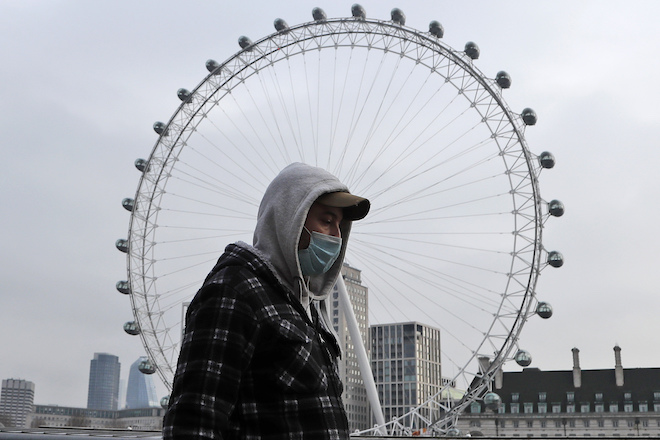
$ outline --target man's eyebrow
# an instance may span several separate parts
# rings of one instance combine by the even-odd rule
[[[324,211],[324,214],[332,216],[334,218],[339,218],[340,221],[343,220],[343,210],[339,213],[336,212],[332,210],[326,210],[328,211]]]

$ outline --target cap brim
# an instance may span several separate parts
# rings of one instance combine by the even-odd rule
[[[370,203],[368,199],[345,192],[331,192],[318,197],[317,202],[332,207],[343,208],[344,218],[353,221],[363,219],[368,213],[370,209]]]

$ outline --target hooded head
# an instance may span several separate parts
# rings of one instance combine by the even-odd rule
[[[268,187],[264,195],[259,209],[254,236],[254,247],[267,257],[283,283],[293,290],[296,290],[296,282],[303,279],[298,258],[299,241],[310,207],[317,201],[325,205],[343,209],[343,218],[340,224],[342,243],[339,256],[329,270],[323,274],[310,277],[309,286],[310,295],[317,299],[323,299],[330,293],[341,269],[350,232],[352,221],[363,218],[368,212],[370,205],[368,200],[350,194],[347,187],[334,176],[323,169],[300,163],[293,163],[282,170]]]

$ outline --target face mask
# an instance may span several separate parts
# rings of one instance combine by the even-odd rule
[[[304,276],[318,275],[327,272],[332,266],[340,254],[342,242],[341,238],[315,232],[311,232],[304,227],[302,228],[310,234],[310,241],[309,245],[306,249],[302,249],[298,251],[299,260],[302,272]]]

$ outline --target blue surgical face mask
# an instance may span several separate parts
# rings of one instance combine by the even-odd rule
[[[342,242],[342,238],[310,231],[304,227],[302,228],[310,234],[310,241],[309,245],[306,249],[302,249],[298,251],[299,260],[302,272],[304,276],[318,275],[327,272],[332,266],[340,254]]]

